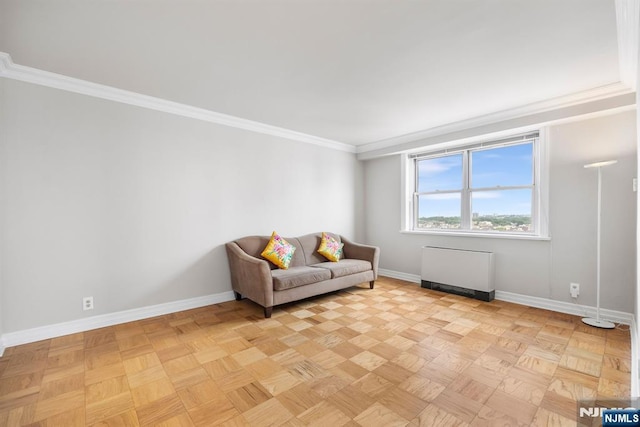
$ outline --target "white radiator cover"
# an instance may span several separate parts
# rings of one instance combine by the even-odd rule
[[[422,250],[421,280],[425,281],[485,292],[495,291],[494,280],[495,273],[494,260],[493,252],[477,251],[425,246]]]

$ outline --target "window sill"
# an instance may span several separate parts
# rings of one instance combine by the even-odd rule
[[[551,237],[527,234],[488,233],[457,231],[443,231],[421,230],[400,230],[400,233],[405,234],[438,236],[447,237],[460,237],[483,238],[501,239],[522,240],[545,241],[550,241]]]

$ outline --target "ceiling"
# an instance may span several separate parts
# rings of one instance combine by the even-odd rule
[[[394,0],[233,0],[204,1],[128,0],[0,0],[0,52],[7,52],[15,63],[193,106],[352,145],[359,146],[595,88],[620,81],[615,1],[607,0],[439,0],[408,1]]]

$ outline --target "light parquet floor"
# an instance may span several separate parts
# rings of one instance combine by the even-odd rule
[[[575,425],[577,399],[630,396],[630,339],[628,331],[596,329],[583,325],[577,317],[499,301],[488,303],[420,288],[414,284],[382,277],[371,291],[368,284],[274,309],[272,319],[263,319],[262,309],[248,300],[235,301],[10,348],[0,360],[0,425],[80,426],[87,425],[239,426],[296,425],[338,426],[531,425]]]

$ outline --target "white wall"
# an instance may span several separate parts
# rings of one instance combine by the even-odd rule
[[[637,209],[636,216],[636,262],[635,295],[634,301],[635,305],[634,316],[636,324],[636,336],[631,338],[632,345],[632,358],[636,358],[632,362],[632,367],[631,395],[635,397],[640,396],[640,391],[638,387],[640,384],[640,354],[638,354],[638,343],[640,343],[640,330],[637,323],[640,318],[640,278],[637,267],[640,262],[640,198],[638,193],[636,193],[636,205]],[[638,106],[638,90],[640,87],[640,31],[636,31],[635,37],[636,53],[635,51],[636,87],[636,123],[640,124],[640,109]],[[637,128],[636,138],[637,156],[637,166],[640,170],[640,125]],[[636,28],[640,28],[640,14],[636,14],[632,15]]]
[[[550,211],[553,255],[551,280],[552,298],[557,299],[566,293],[568,281],[578,281],[581,285],[580,302],[595,306],[597,189],[597,170],[584,169],[583,165],[601,159],[617,159],[619,163],[602,169],[602,224],[601,303],[602,307],[633,313],[635,292],[636,258],[636,196],[632,188],[632,179],[637,176],[635,111],[583,122],[578,122],[551,128],[551,176]]]
[[[355,206],[355,239],[359,242],[364,242],[366,233],[366,220],[368,214],[366,210],[365,196],[364,185],[365,185],[364,178],[364,171],[365,163],[359,160],[356,164],[356,177]]]
[[[5,138],[5,132],[6,126],[4,118],[5,116],[4,102],[1,101],[4,99],[4,93],[5,79],[0,79],[0,171],[5,170],[5,165],[4,161],[5,157],[3,150],[4,146],[3,142]],[[4,331],[3,312],[4,312],[3,307],[5,299],[3,291],[4,278],[3,259],[3,245],[0,243],[0,357],[4,351],[2,335]],[[4,174],[0,173],[0,242],[4,241],[4,199],[5,195],[4,178]]]
[[[632,313],[634,308],[633,301],[635,282],[635,220],[636,210],[635,195],[632,191],[632,178],[636,176],[636,129],[635,112],[630,112],[551,127],[549,131],[550,147],[550,241],[515,240],[465,237],[449,237],[400,233],[400,168],[401,160],[399,155],[378,158],[365,163],[366,242],[381,246],[380,268],[416,275],[420,274],[421,247],[425,245],[492,251],[496,253],[496,289],[531,296],[570,302],[568,287],[570,281],[581,283],[580,304],[595,306],[595,246],[597,178],[593,170],[583,169],[584,164],[601,159],[616,158],[620,162],[604,171],[602,262],[602,307]]]
[[[5,333],[96,315],[223,292],[231,290],[224,242],[250,234],[266,235],[275,230],[288,237],[327,229],[353,237],[355,233],[356,186],[362,185],[354,154],[235,129],[5,79],[1,106],[4,110],[2,147],[3,166],[0,177],[6,184],[2,204],[1,243],[4,329]],[[94,311],[81,311],[81,299],[92,295],[96,301]]]

